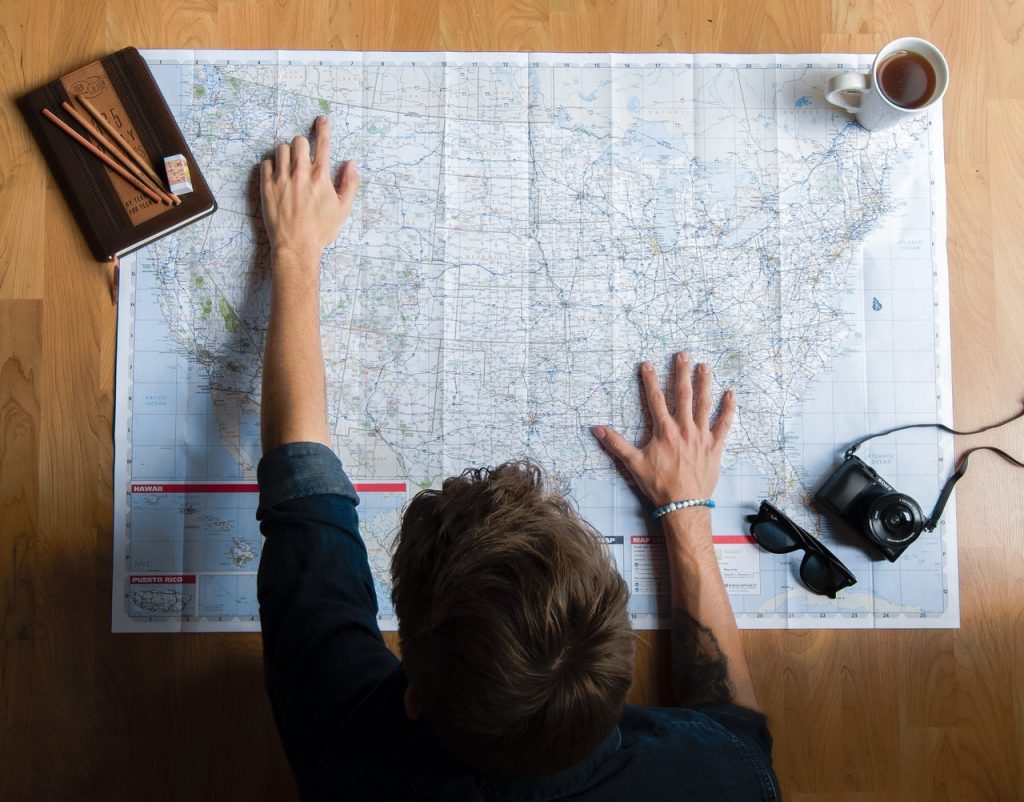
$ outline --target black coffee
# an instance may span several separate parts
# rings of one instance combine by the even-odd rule
[[[930,100],[936,87],[937,80],[934,68],[927,58],[915,52],[905,51],[896,51],[882,60],[877,69],[877,82],[882,93],[895,105],[908,109],[920,108]]]

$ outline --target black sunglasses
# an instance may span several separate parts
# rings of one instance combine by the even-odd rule
[[[804,583],[812,592],[834,598],[839,591],[855,584],[857,580],[850,570],[829,550],[815,538],[765,499],[756,515],[747,515],[751,535],[760,546],[770,552],[778,554],[788,553],[801,549],[805,552],[800,568],[800,576]]]

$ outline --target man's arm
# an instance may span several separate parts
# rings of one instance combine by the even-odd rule
[[[739,635],[713,547],[710,510],[706,507],[689,507],[670,512],[661,519],[666,538],[670,567],[672,618],[673,687],[678,703],[686,705],[727,701],[760,713]],[[641,377],[652,428],[651,439],[639,449],[610,428],[599,426],[592,431],[607,451],[623,463],[647,498],[657,506],[688,499],[710,498],[717,483],[725,440],[735,412],[735,398],[731,390],[724,395],[718,417],[712,425],[711,368],[702,364],[697,367],[695,388],[689,356],[684,353],[675,356],[674,412],[670,412],[652,364],[642,365]]]
[[[325,376],[319,322],[319,262],[323,249],[335,238],[351,210],[360,181],[352,161],[344,164],[339,186],[336,190],[330,178],[329,123],[325,116],[316,121],[316,144],[312,162],[308,139],[297,136],[290,145],[279,144],[273,161],[265,159],[261,165],[262,212],[271,245],[271,268],[272,286],[270,318],[265,348],[261,414],[261,436],[264,454],[286,442],[315,442],[330,446],[326,417]]]
[[[334,239],[351,209],[359,182],[353,164],[344,165],[337,190],[330,180],[329,130],[326,118],[318,118],[314,159],[304,136],[278,147],[274,159],[261,164],[262,212],[271,244],[272,298],[264,367],[261,425],[264,454],[258,468],[261,532],[265,535],[257,581],[267,689],[286,753],[302,789],[317,774],[322,760],[334,760],[335,737],[357,737],[362,731],[357,714],[396,668],[399,663],[383,642],[376,618],[378,610],[374,584],[356,514],[358,496],[330,447],[326,416],[324,364],[319,331],[319,262],[323,248]]]

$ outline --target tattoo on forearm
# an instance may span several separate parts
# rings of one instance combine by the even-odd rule
[[[672,670],[674,691],[680,704],[690,704],[702,702],[727,702],[732,700],[736,689],[729,677],[727,657],[723,654],[712,631],[681,608],[674,608],[671,617],[672,645]]]

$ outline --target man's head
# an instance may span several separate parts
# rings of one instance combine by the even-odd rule
[[[406,509],[392,562],[393,598],[398,618],[403,661],[412,688],[434,733],[449,751],[477,769],[506,774],[539,775],[557,771],[583,759],[609,733],[620,715],[633,677],[634,641],[627,614],[628,592],[599,536],[584,522],[561,494],[547,490],[538,467],[522,461],[487,470],[473,470],[445,481],[442,490],[420,492]]]

